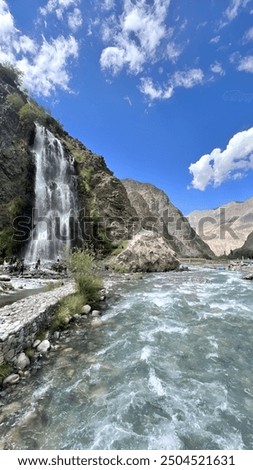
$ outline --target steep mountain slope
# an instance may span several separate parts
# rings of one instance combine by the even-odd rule
[[[57,121],[33,100],[20,90],[19,73],[11,67],[5,67],[0,64],[0,205],[0,259],[16,254],[24,254],[33,228],[32,210],[35,206],[35,156],[33,151],[36,131],[35,123],[49,130],[63,145],[65,158],[73,162],[74,168],[75,190],[77,194],[79,214],[78,219],[84,235],[77,240],[85,246],[94,247],[97,253],[110,254],[119,241],[128,240],[143,228],[154,229],[169,241],[169,246],[181,257],[213,257],[212,251],[196,234],[180,211],[171,204],[166,194],[151,184],[144,184],[129,180],[121,181],[115,177],[106,164],[103,157],[95,154],[76,139],[70,136]],[[16,223],[25,220],[26,230]]]
[[[129,201],[125,188],[107,167],[103,157],[96,155],[80,142],[69,135],[56,120],[34,101],[30,99],[20,89],[19,77],[17,71],[11,67],[5,67],[0,64],[0,259],[15,254],[24,253],[28,242],[32,227],[32,210],[35,204],[34,186],[35,182],[35,159],[32,151],[35,135],[35,122],[47,128],[60,140],[65,150],[65,157],[73,159],[77,177],[77,189],[79,196],[80,221],[83,229],[84,243],[105,254],[111,251],[117,240],[126,239],[133,231],[134,220],[137,216]],[[17,220],[21,217],[30,220],[30,230],[17,231]]]
[[[230,255],[231,258],[253,258],[253,230],[248,236],[243,246],[237,249],[233,250],[232,251]]]
[[[217,255],[229,254],[230,251],[242,247],[248,236],[253,229],[253,197],[243,202],[232,202],[213,210],[199,211],[194,211],[187,216],[189,222],[196,231],[208,244],[215,253]]]
[[[167,195],[161,190],[151,184],[141,183],[130,179],[126,179],[121,181],[126,188],[128,196],[140,219],[140,228],[148,229],[152,229],[158,233],[163,235],[166,239],[170,241],[170,245],[181,257],[202,257],[211,258],[215,256],[207,244],[203,242],[190,225],[188,221],[183,215],[170,201]]]

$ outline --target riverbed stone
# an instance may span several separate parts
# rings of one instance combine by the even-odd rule
[[[4,357],[7,362],[11,362],[13,359],[15,355],[15,350],[13,349],[9,349],[4,356]]]
[[[91,326],[96,328],[97,327],[103,326],[102,325],[103,323],[100,318],[94,317],[96,318],[93,318],[91,322]]]
[[[17,359],[16,365],[18,369],[20,369],[22,371],[27,367],[30,365],[30,360],[23,351],[22,353],[20,353]]]
[[[99,310],[93,310],[91,314],[92,317],[100,317],[101,313]]]
[[[11,374],[6,378],[4,379],[3,384],[6,385],[13,385],[19,382],[20,378],[19,374]]]
[[[51,345],[50,344],[49,340],[45,340],[43,341],[38,345],[37,350],[39,352],[43,354],[47,352],[48,352],[48,349],[49,351]]]
[[[37,348],[41,342],[42,341],[38,339],[36,340],[35,340],[33,344],[33,348]]]
[[[86,315],[90,314],[90,313],[92,309],[90,305],[87,304],[83,306],[81,312],[82,314],[86,314]]]
[[[60,332],[59,331],[55,331],[53,335],[54,339],[57,340],[60,338]]]

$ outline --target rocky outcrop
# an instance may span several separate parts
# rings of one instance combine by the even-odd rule
[[[142,231],[134,236],[132,240],[128,243],[127,247],[123,249],[121,253],[114,258],[111,263],[114,269],[127,272],[162,272],[174,270],[178,268],[180,264],[175,255],[175,252],[171,249],[167,240],[163,237],[156,234],[152,231]]]
[[[253,258],[253,232],[251,232],[248,236],[245,242],[242,247],[239,248],[231,251],[230,256],[232,258]]]
[[[171,249],[175,251],[180,257],[196,257],[213,258],[214,254],[207,244],[200,238],[192,228],[187,220],[183,215],[170,201],[167,195],[161,190],[151,184],[143,183],[128,179],[122,180],[127,192],[128,196],[132,205],[136,211],[140,219],[142,228],[152,230],[161,236],[165,237]]]
[[[19,107],[25,104],[26,98],[24,94],[19,91],[15,83],[11,81],[9,83],[2,78],[0,73],[0,183],[0,257],[8,256],[19,248],[18,243],[13,240],[13,231],[12,227],[13,221],[18,215],[30,216],[34,198],[34,189],[33,184],[35,171],[32,156],[29,150],[29,141],[21,125],[19,115]]]
[[[97,250],[101,250],[105,254],[111,253],[112,249],[121,239],[130,239],[136,230],[135,226],[137,215],[129,200],[125,187],[107,166],[103,157],[93,153],[78,141],[69,136],[64,138],[64,142],[66,147],[70,153],[75,159],[76,165],[76,170],[79,176],[79,193],[81,204],[84,210],[83,212],[84,218],[82,224],[85,228],[87,239]]]
[[[24,252],[30,235],[30,226],[25,234],[20,238],[21,231],[15,231],[15,237],[13,237],[13,220],[19,216],[31,218],[35,200],[34,190],[35,172],[34,156],[31,150],[35,135],[35,121],[51,131],[61,142],[65,150],[66,158],[70,157],[74,161],[76,173],[79,198],[80,220],[83,228],[85,245],[92,246],[95,250],[106,254],[112,251],[113,244],[132,235],[134,221],[136,214],[129,201],[125,188],[107,167],[103,157],[96,155],[76,139],[72,138],[62,127],[58,122],[32,100],[28,100],[27,96],[19,89],[19,80],[16,72],[11,68],[0,66],[0,209],[0,259]]]
[[[253,197],[243,202],[232,202],[212,210],[193,211],[187,216],[190,223],[200,236],[205,240],[216,255],[229,255],[231,250],[236,250],[242,246],[252,230],[253,218]]]

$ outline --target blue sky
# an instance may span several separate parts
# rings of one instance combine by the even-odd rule
[[[130,177],[144,182],[150,182],[165,190],[174,204],[186,214],[195,209],[213,208],[232,200],[243,200],[252,196],[253,142],[253,0],[11,0],[0,0],[0,61],[15,63],[24,72],[24,85],[37,100],[51,110],[53,115],[61,121],[67,131],[95,152],[103,155],[109,167],[120,178]]]

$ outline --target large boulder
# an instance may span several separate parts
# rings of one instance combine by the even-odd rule
[[[112,264],[116,269],[128,272],[162,272],[174,270],[178,268],[180,264],[175,255],[175,253],[170,247],[167,241],[164,237],[158,235],[152,231],[144,230],[134,236],[125,249],[123,249],[121,253],[113,259]]]
[[[22,353],[20,353],[17,359],[17,368],[21,370],[22,371],[27,367],[30,365],[30,360],[23,351]]]

